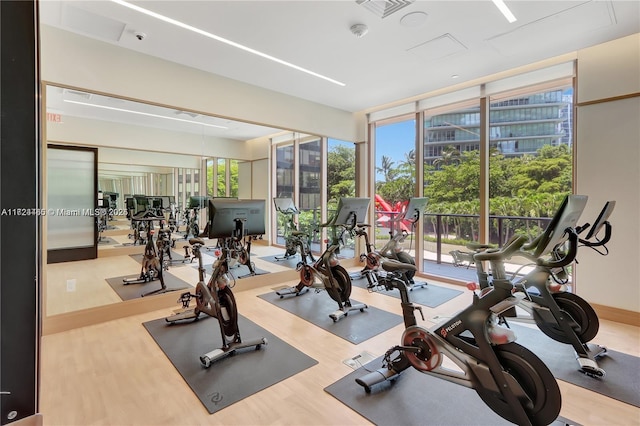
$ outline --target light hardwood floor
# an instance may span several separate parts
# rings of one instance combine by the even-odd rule
[[[41,382],[40,409],[46,425],[264,425],[280,424],[301,425],[331,425],[370,424],[367,420],[322,390],[352,371],[343,361],[365,351],[379,356],[391,346],[398,343],[403,330],[402,324],[356,346],[256,297],[271,290],[273,285],[235,292],[240,313],[318,361],[316,365],[222,410],[210,415],[142,325],[143,322],[165,317],[172,312],[169,308],[63,332],[44,336],[41,349]],[[561,415],[583,425],[640,425],[640,409],[564,382],[560,382],[563,400]],[[640,356],[640,328],[602,320],[600,331],[595,341],[617,351]],[[353,287],[352,298],[400,315],[400,301]],[[466,291],[462,295],[434,309],[425,307],[425,328],[434,325],[429,319],[437,315],[448,316],[465,307],[471,301],[471,293]],[[427,413],[420,424],[429,424]],[[356,385],[353,392],[363,391]],[[451,285],[430,281],[445,287]]]

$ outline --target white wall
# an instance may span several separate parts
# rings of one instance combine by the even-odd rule
[[[247,121],[279,128],[326,136],[344,140],[358,140],[358,121],[355,114],[268,90],[146,55],[41,24],[41,78],[48,82],[176,107],[243,121]]]
[[[90,146],[121,148],[167,153],[184,154],[207,157],[212,156],[245,160],[251,159],[251,150],[248,144],[241,141],[167,130],[77,117],[65,116],[62,122],[47,122],[46,138],[49,142],[62,142]]]
[[[616,200],[616,206],[610,220],[613,227],[612,241],[607,245],[611,253],[605,258],[586,248],[580,248],[577,270],[577,293],[592,303],[639,312],[640,306],[640,96],[640,34],[631,36],[583,50],[578,52],[578,72],[576,132],[577,156],[577,193],[589,195],[589,203],[580,221],[593,222],[606,200]]]

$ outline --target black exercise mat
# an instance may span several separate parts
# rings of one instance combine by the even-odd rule
[[[114,290],[123,301],[139,298],[145,293],[160,289],[161,285],[159,280],[155,280],[145,283],[123,285],[123,279],[139,278],[139,272],[138,274],[109,278],[106,279],[107,282]],[[163,274],[164,281],[168,291],[176,291],[194,287],[166,271]]]
[[[275,291],[257,296],[258,297],[352,343],[358,344],[402,323],[403,320],[401,316],[370,306],[362,312],[358,311],[352,311],[345,317],[335,322],[328,316],[339,308],[337,303],[324,291],[318,293],[312,288],[304,294],[297,296],[285,296],[281,298]],[[360,304],[355,300],[351,299],[352,305]]]
[[[598,379],[587,376],[579,371],[579,366],[572,346],[558,342],[548,337],[538,329],[523,326],[511,321],[510,325],[517,335],[517,342],[534,352],[549,368],[556,378],[635,406],[640,408],[640,358],[609,349],[606,355],[597,359],[599,366],[607,372],[604,378]],[[596,337],[594,343],[598,342]]]
[[[288,267],[292,269],[296,269],[298,263],[301,262],[301,257],[298,255],[293,256],[286,259],[277,260],[276,257],[280,257],[284,255],[276,255],[272,256],[268,256],[260,257],[259,259],[278,265],[280,265],[284,267]]]
[[[374,387],[369,395],[354,380],[382,366],[382,356],[351,373],[327,387],[324,390],[349,407],[378,426],[387,425],[484,425],[491,426],[512,424],[496,414],[483,402],[474,390],[442,379],[424,374],[410,367],[397,380],[384,382]],[[553,425],[578,425],[575,423],[559,417]]]
[[[172,252],[171,255],[172,256],[171,261],[169,264],[169,267],[176,267],[191,264],[189,259],[184,263],[184,256],[178,253]],[[136,261],[141,264],[144,254],[130,254],[129,256]]]
[[[119,243],[111,237],[103,237],[98,241],[98,245],[114,245]]]
[[[237,279],[251,277],[249,269],[246,265],[237,265],[229,269],[229,272]],[[257,275],[261,275],[268,274],[271,272],[254,267],[254,271]],[[208,275],[212,272],[213,268],[213,264],[206,263],[203,265]],[[196,268],[199,266],[196,259],[192,265]]]
[[[239,316],[239,329],[244,341],[266,337],[267,345],[256,351],[253,347],[239,350],[235,355],[219,360],[206,369],[201,365],[199,357],[212,350],[220,347],[222,342],[218,324],[215,319],[206,317],[198,321],[168,325],[165,319],[154,320],[143,324],[147,330],[203,404],[211,414],[317,364],[316,360],[301,352],[246,318]]]
[[[418,286],[409,292],[409,297],[412,302],[432,308],[434,308],[454,298],[463,293],[463,291],[443,287],[432,284],[429,284],[422,288]],[[400,299],[400,294],[399,290],[395,289],[388,291],[381,287],[375,292]],[[352,279],[352,285],[362,288],[367,288],[368,282],[366,278]],[[420,281],[416,279],[416,284],[419,285]]]

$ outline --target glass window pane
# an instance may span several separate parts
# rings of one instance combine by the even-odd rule
[[[370,237],[378,247],[382,247],[397,230],[398,225],[395,219],[402,212],[408,201],[415,193],[415,118],[389,124],[377,125],[375,129],[375,154],[376,160],[375,191],[375,218],[368,218],[375,231]],[[410,239],[406,239],[408,244]]]
[[[480,162],[480,103],[448,107],[445,111],[424,112],[424,194],[429,200],[424,218],[424,271],[432,273],[439,271],[435,262],[439,255],[442,262],[452,262],[451,250],[466,250],[465,244],[470,241],[477,241],[479,232]],[[447,275],[447,270],[443,269],[440,274]],[[440,236],[441,246],[436,245]]]
[[[547,226],[544,218],[552,217],[565,195],[572,192],[572,129],[573,93],[571,85],[553,90],[523,94],[511,98],[503,97],[490,103],[491,148],[490,165],[490,234],[491,242],[502,245],[515,234],[523,234],[533,239]]]

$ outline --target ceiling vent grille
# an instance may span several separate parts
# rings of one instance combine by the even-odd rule
[[[401,9],[411,4],[416,0],[356,0],[356,3],[364,7],[373,13],[377,16],[383,19],[387,17]]]

